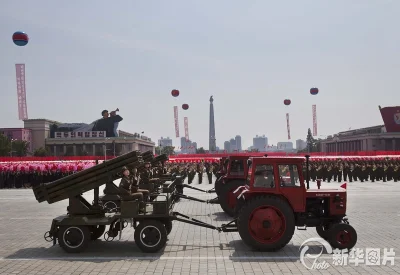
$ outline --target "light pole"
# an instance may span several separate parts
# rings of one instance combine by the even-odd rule
[[[10,157],[12,157],[13,150],[13,146],[12,148],[13,145],[13,142],[17,140],[15,139],[11,139],[10,142],[11,144]]]

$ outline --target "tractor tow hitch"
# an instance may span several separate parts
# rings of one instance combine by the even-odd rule
[[[236,219],[232,221],[227,224],[223,224],[220,228],[215,226],[187,216],[178,212],[173,212],[172,214],[173,220],[198,226],[216,230],[220,233],[221,232],[238,232],[236,223],[237,219]]]
[[[182,194],[178,194],[180,193],[174,195],[180,198],[191,200],[195,201],[200,202],[211,204],[217,204],[219,203],[218,198],[219,197],[209,200],[203,200],[193,197]]]
[[[214,188],[209,190],[204,190],[194,187],[191,186],[187,184],[183,184],[180,186],[191,189],[205,193],[215,193],[215,189]]]

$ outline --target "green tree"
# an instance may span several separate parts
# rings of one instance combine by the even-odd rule
[[[309,127],[307,137],[306,139],[308,152],[315,152],[316,150],[316,140],[313,138],[312,133],[310,128]]]
[[[175,153],[174,148],[176,147],[170,146],[162,146],[161,149],[161,154],[165,154],[169,156],[172,155],[176,154]],[[155,149],[155,153],[158,154],[160,154],[160,146],[157,146]]]
[[[199,147],[201,148],[196,149],[196,153],[199,154],[205,154],[206,153],[203,147]]]
[[[11,143],[12,155],[12,156],[23,157],[27,155],[29,148],[29,142],[22,140],[16,140]]]
[[[2,134],[0,134],[0,156],[10,156],[11,148],[11,141],[7,137]]]
[[[33,155],[36,157],[42,157],[49,156],[50,154],[50,152],[46,149],[42,147],[39,147],[41,148],[37,148],[34,152]]]

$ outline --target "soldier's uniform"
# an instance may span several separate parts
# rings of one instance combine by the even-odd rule
[[[201,164],[198,164],[197,166],[198,182],[200,184],[202,184],[203,174],[203,168]]]
[[[400,172],[399,169],[399,165],[396,163],[395,162],[393,169],[393,176],[394,182],[398,182],[400,173],[398,172]]]
[[[150,194],[154,192],[154,183],[151,183],[150,181],[153,177],[153,176],[150,164],[151,163],[147,162],[146,161],[144,169],[141,170],[139,174],[140,179],[139,184],[139,188],[142,189],[149,190]]]
[[[343,163],[340,163],[338,167],[338,175],[337,173],[338,177],[338,182],[340,183],[342,180],[342,176],[344,168],[344,167]]]

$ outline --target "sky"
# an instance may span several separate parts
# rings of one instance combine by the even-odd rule
[[[223,142],[237,135],[241,135],[244,148],[252,145],[252,138],[258,135],[267,135],[270,145],[287,140],[286,113],[290,115],[291,141],[306,138],[308,128],[312,128],[312,105],[317,104],[318,137],[322,138],[345,130],[378,125],[384,125],[377,106],[398,106],[400,97],[400,34],[400,0],[302,0],[272,1],[266,0],[240,1],[236,0],[202,1],[174,0],[170,1],[100,0],[77,1],[5,0],[0,2],[0,91],[1,95],[0,128],[23,127],[23,122],[18,120],[18,104],[16,86],[15,63],[26,63],[26,87],[29,118],[44,118],[69,123],[90,123],[99,118],[103,109],[113,110],[118,108],[123,119],[118,129],[130,132],[141,132],[156,141],[161,137],[172,137],[175,146],[179,146],[179,138],[175,137],[173,106],[179,106],[180,136],[184,136],[183,116],[187,116],[189,123],[189,137],[201,147],[208,148],[209,123],[209,97],[214,96],[214,104],[217,146],[223,147]],[[26,47],[15,46],[11,38],[14,31],[25,31],[31,38]],[[319,87],[319,94],[313,97],[309,91],[311,87]],[[171,96],[171,89],[178,89],[181,93],[177,99]],[[283,104],[284,99],[291,99],[290,107]],[[185,111],[180,106],[189,103],[189,109]]]

